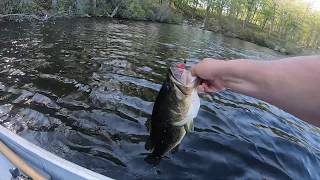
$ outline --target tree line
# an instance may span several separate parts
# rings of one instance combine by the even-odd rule
[[[0,0],[0,14],[20,13],[61,14],[80,16],[82,15],[114,17],[130,19],[145,20],[174,23],[180,23],[184,21],[190,22],[201,25],[204,29],[220,32],[257,43],[263,45],[274,48],[278,46],[286,48],[288,44],[296,47],[307,48],[318,48],[320,45],[320,12],[312,9],[312,4],[308,4],[301,0]]]
[[[320,44],[320,12],[312,9],[312,4],[308,4],[301,0],[169,0],[167,4],[172,4],[181,11],[186,16],[200,20],[202,18],[204,28],[215,31],[226,32],[247,40],[263,45],[274,48],[278,46],[289,48],[295,47],[291,51],[300,48],[319,48]]]

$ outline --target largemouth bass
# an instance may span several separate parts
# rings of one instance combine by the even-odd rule
[[[197,116],[200,105],[200,100],[197,91],[197,87],[199,84],[199,79],[192,76],[190,71],[178,66],[171,66],[167,77],[161,88],[154,105],[151,119],[150,132],[150,136],[146,144],[146,150],[152,150],[152,155],[161,156],[177,147],[181,142],[188,131],[193,131],[193,119]]]

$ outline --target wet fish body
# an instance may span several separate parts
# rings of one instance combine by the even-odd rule
[[[191,71],[175,67],[170,68],[166,79],[161,88],[154,105],[151,119],[150,132],[150,138],[146,144],[146,148],[152,151],[153,155],[161,156],[166,153],[178,147],[187,132],[193,131],[193,120],[197,115],[200,105],[200,101],[196,89],[199,80],[191,75]]]

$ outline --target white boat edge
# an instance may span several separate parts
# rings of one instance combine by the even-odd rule
[[[57,179],[61,180],[68,179],[75,179],[79,180],[83,179],[96,180],[108,180],[113,179],[102,175],[80,166],[76,164],[61,158],[34,144],[28,141],[23,138],[0,125],[0,140],[19,156],[27,162],[51,176],[51,179]]]

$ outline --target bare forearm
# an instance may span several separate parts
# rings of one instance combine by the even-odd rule
[[[310,56],[308,57],[299,57],[291,58],[275,61],[262,62],[246,60],[237,60],[226,62],[225,66],[224,75],[222,76],[225,87],[265,101],[275,105],[290,113],[291,113],[302,119],[319,126],[320,124],[320,65],[320,56]]]

